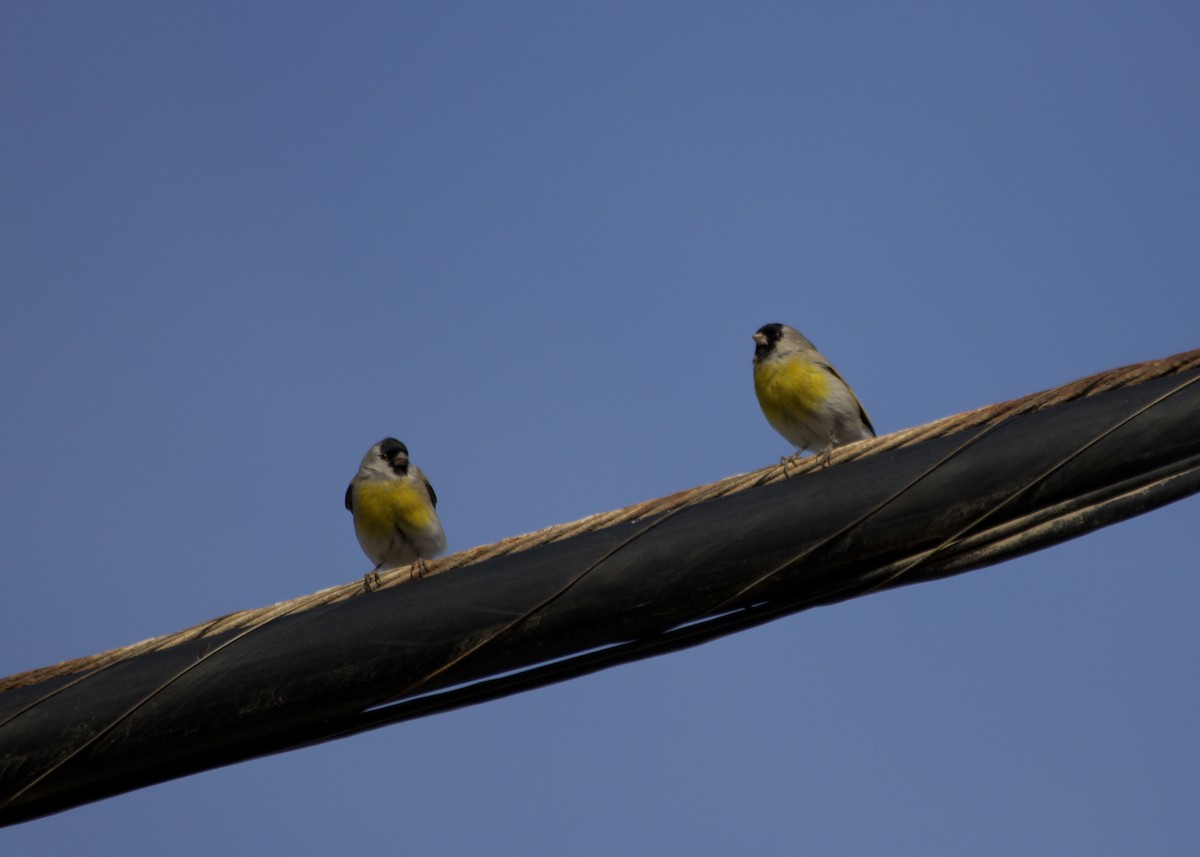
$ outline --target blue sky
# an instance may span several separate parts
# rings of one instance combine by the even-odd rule
[[[366,447],[387,434],[402,438],[435,485],[452,551],[756,469],[789,450],[758,413],[749,376],[753,330],[775,320],[802,328],[851,380],[881,433],[1200,345],[1200,97],[1199,8],[1187,3],[220,3],[8,3],[0,14],[0,386],[3,390],[0,675],[84,655],[354,579],[367,570],[341,497]],[[1195,849],[1199,719],[1195,498],[1048,551],[955,579],[820,609],[699,648],[482,706],[154,787],[0,832],[0,855],[422,852],[426,854],[1185,854]]]

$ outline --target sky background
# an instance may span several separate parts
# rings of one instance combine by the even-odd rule
[[[1200,5],[1037,1],[996,3],[63,3],[7,2],[0,10],[0,385],[3,395],[0,459],[0,675],[97,652],[355,579],[368,569],[342,504],[345,486],[371,443],[395,434],[435,484],[452,551],[761,468],[789,450],[758,412],[751,385],[752,332],[775,320],[803,329],[853,383],[881,434],[1056,385],[1087,374],[1200,346]],[[1053,549],[969,575],[811,611],[709,645],[500,701],[157,786],[0,831],[0,855],[417,853],[422,854],[1187,854],[1196,848],[1200,794],[1196,498]]]

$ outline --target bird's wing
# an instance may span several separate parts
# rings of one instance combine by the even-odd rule
[[[831,364],[823,360],[819,360],[815,363],[827,371],[844,385],[854,399],[858,407],[860,417],[863,423],[870,432],[873,437],[877,434],[865,410],[850,386]]]

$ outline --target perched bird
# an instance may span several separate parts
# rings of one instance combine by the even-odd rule
[[[797,330],[786,325],[775,323],[763,326],[752,336],[756,344],[753,366],[755,391],[761,408],[769,424],[786,439],[800,449],[826,454],[835,446],[875,436],[875,431],[864,409],[847,383],[813,344]]]
[[[379,568],[392,568],[435,556],[445,548],[446,540],[436,509],[437,497],[431,485],[419,468],[410,462],[407,446],[389,436],[372,446],[362,460],[358,471],[348,486],[345,497],[345,506],[353,515],[356,536],[363,551],[376,566],[372,573],[377,580]]]

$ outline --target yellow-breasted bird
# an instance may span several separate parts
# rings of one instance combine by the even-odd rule
[[[345,506],[353,515],[355,531],[360,546],[369,559],[376,564],[374,571],[405,565],[436,555],[446,548],[446,538],[436,510],[437,497],[431,485],[419,468],[410,462],[407,446],[395,439],[388,437],[373,445],[364,457],[357,472],[346,490]]]
[[[835,446],[875,436],[875,431],[865,411],[850,387],[824,356],[798,330],[783,324],[774,323],[763,326],[753,336],[756,346],[753,362],[755,391],[761,408],[769,424],[786,439],[802,451],[807,449],[817,453],[826,452]]]

